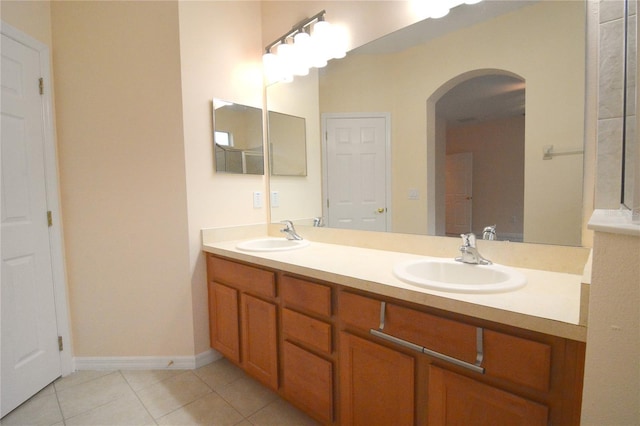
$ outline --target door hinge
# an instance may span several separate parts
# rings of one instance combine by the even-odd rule
[[[58,348],[60,352],[62,352],[64,348],[63,345],[63,340],[62,336],[58,336]]]
[[[44,83],[43,78],[39,78],[39,91],[40,95],[43,95],[44,93]]]
[[[328,198],[326,204],[327,202],[327,208],[331,207],[330,206],[330,203]]]
[[[48,227],[52,227],[53,225],[52,213],[51,211],[47,211],[47,219]]]

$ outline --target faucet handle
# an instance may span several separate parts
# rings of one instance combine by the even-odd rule
[[[465,234],[460,235],[462,239],[463,243],[463,247],[475,247],[476,245],[476,237],[474,233],[469,233]]]
[[[487,240],[495,240],[496,238],[496,227],[497,225],[493,224],[495,225],[486,226],[483,230],[482,239]]]
[[[297,234],[292,221],[288,220],[284,220],[284,221],[279,222],[285,225],[285,227],[279,231],[286,234],[286,238],[290,240],[302,240],[303,238]]]

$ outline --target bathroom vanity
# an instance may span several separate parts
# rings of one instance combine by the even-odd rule
[[[486,305],[490,299],[518,299],[518,294],[477,295],[475,303],[463,295],[451,295],[406,287],[387,272],[389,264],[409,254],[312,242],[308,248],[281,253],[247,253],[236,249],[233,242],[205,243],[209,294],[211,346],[245,371],[324,424],[413,425],[468,424],[501,424],[562,425],[579,424],[586,329],[577,322],[573,324]],[[557,280],[553,287],[576,286],[574,275],[548,273]],[[539,285],[535,271],[531,271],[530,288]],[[379,282],[362,275],[363,270],[380,277]],[[525,297],[535,304],[532,293]],[[324,263],[327,268],[314,267]]]

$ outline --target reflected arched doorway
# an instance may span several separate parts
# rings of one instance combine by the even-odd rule
[[[523,231],[524,195],[525,80],[515,74],[501,70],[475,70],[452,79],[441,86],[427,101],[428,216],[428,228],[431,235],[455,235],[465,232],[480,234],[485,226],[496,225],[501,239],[521,240]]]

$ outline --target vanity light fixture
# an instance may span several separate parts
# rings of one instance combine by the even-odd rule
[[[422,19],[430,18],[435,19],[441,18],[447,15],[451,9],[462,4],[467,4],[469,5],[478,3],[483,0],[412,0],[412,7],[415,13]]]
[[[292,29],[265,47],[265,53],[263,57],[263,63],[267,85],[279,82],[291,82],[295,76],[302,76],[307,75],[311,67],[320,68],[326,66],[329,60],[346,57],[347,35],[344,28],[331,24],[324,19],[325,9],[310,18],[307,18],[293,26]]]

